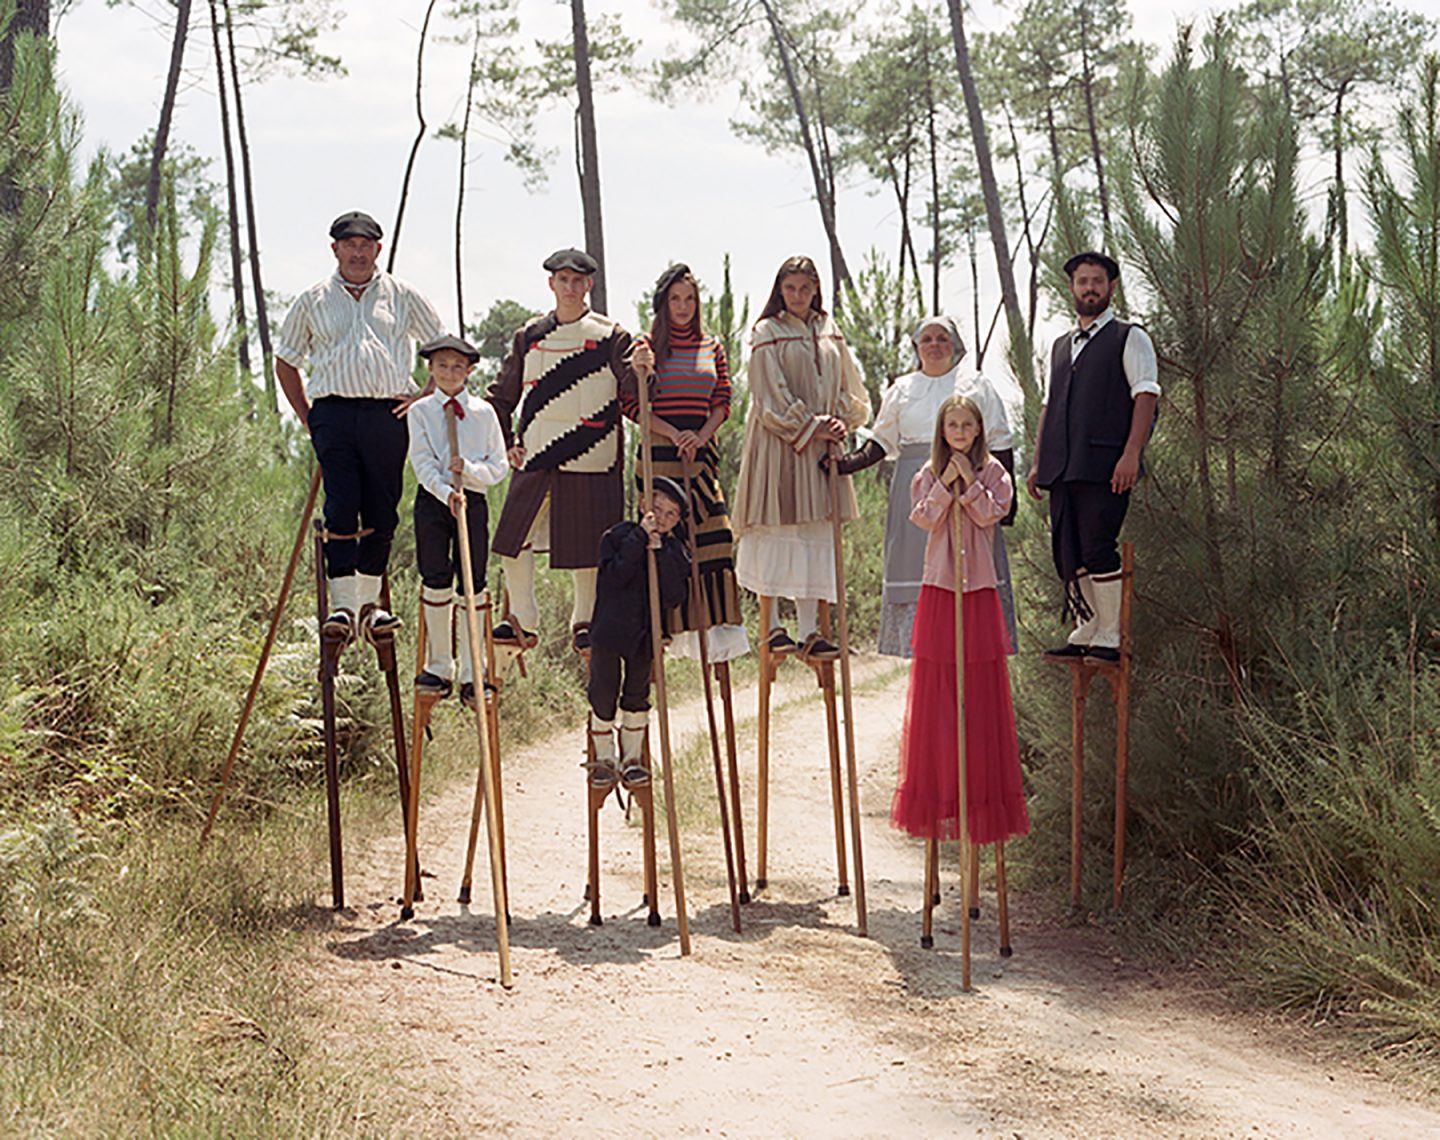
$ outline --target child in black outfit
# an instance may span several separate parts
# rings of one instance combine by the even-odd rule
[[[662,611],[681,605],[687,594],[690,559],[686,543],[674,532],[687,512],[684,491],[671,479],[656,476],[651,505],[639,522],[623,521],[608,529],[601,538],[596,602],[590,629],[591,643],[587,694],[591,707],[590,732],[595,754],[589,781],[596,786],[610,786],[620,779],[630,788],[648,782],[650,774],[643,761],[643,746],[648,720],[652,657],[646,549],[654,549]],[[618,770],[614,735],[617,701],[622,714]]]

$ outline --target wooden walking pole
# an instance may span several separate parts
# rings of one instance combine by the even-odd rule
[[[739,886],[738,899],[741,904],[748,904],[751,900],[748,884],[744,836],[742,802],[737,751],[737,740],[730,669],[728,662],[715,663],[714,669],[721,695],[726,739],[727,757],[738,882]]]
[[[321,483],[321,472],[317,463],[312,478],[299,525],[261,652],[232,739],[230,749],[222,766],[218,787],[213,797],[199,841],[201,848],[207,842],[225,794],[278,632],[286,607]]]
[[[510,988],[512,984],[506,890],[502,869],[503,861],[491,766],[481,667],[484,661],[463,486],[463,476],[457,472],[453,475],[453,487],[462,494],[456,520],[462,583],[464,587],[467,631],[474,684],[476,689],[475,722],[478,742],[481,792],[485,802],[500,980],[503,987]],[[452,460],[459,455],[457,420],[454,403],[448,403],[445,409],[448,438]]]
[[[925,857],[923,880],[924,901],[922,922],[921,947],[927,949],[933,948],[933,920],[934,908],[938,899],[938,840],[933,837],[925,839]]]
[[[961,941],[962,990],[971,990],[971,908],[973,901],[970,895],[971,867],[976,855],[970,841],[968,819],[968,780],[964,681],[965,673],[963,594],[965,553],[960,488],[953,488],[951,511],[952,542],[955,564],[954,620],[956,681],[957,775],[957,810],[960,845],[962,894]]]
[[[849,789],[857,926],[862,935],[868,934],[865,880],[862,853],[861,826],[850,663],[849,658],[849,636],[844,567],[838,463],[839,445],[832,442],[828,471],[837,599],[841,683],[844,717],[847,771]]]
[[[655,687],[661,749],[662,774],[666,801],[666,815],[677,923],[681,956],[688,956],[691,951],[688,917],[685,904],[681,851],[674,789],[673,760],[670,738],[664,666],[661,613],[657,567],[654,552],[647,541],[646,555],[652,659],[652,674]],[[653,493],[653,462],[650,445],[648,374],[636,372],[641,440],[643,511],[651,509]]]
[[[487,589],[479,605],[483,618],[483,633],[486,656],[485,683],[477,691],[477,699],[484,699],[487,730],[489,734],[493,789],[500,845],[502,877],[506,885],[506,898],[508,903],[508,873],[506,844],[499,713],[499,682],[493,636],[493,603]],[[474,860],[484,803],[477,773],[477,786],[473,803],[464,870],[456,901],[463,904],[471,902]]]
[[[696,533],[699,518],[692,499],[689,463],[682,458],[683,489],[691,517],[689,529],[690,565],[690,583],[693,600],[699,619],[696,633],[717,795],[726,867],[733,931],[740,934],[742,928],[730,818],[718,734],[707,644],[709,628],[708,607],[699,573]]]

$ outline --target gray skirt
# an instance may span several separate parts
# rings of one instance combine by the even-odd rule
[[[927,532],[910,522],[910,487],[915,475],[929,458],[930,444],[920,443],[903,446],[896,461],[889,492],[887,510],[882,608],[877,649],[883,655],[908,659],[911,655],[911,634],[923,577]],[[997,526],[994,544],[994,558],[998,592],[1012,656],[1017,650],[1014,598],[1003,532]]]

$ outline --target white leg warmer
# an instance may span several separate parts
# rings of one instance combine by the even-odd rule
[[[603,721],[591,713],[589,727],[591,742],[596,760],[613,764],[616,759],[616,749],[614,731],[614,721]]]
[[[643,756],[643,748],[649,716],[648,711],[621,710],[620,744],[622,761],[640,761]]]
[[[572,572],[574,587],[574,601],[572,611],[572,626],[589,623],[593,615],[598,577],[598,568],[577,569]]]
[[[1088,573],[1081,573],[1078,579],[1078,584],[1081,594],[1091,611],[1091,618],[1078,623],[1068,636],[1068,642],[1073,645],[1087,646],[1093,643],[1098,624],[1098,614],[1095,585]]]
[[[797,612],[797,629],[796,642],[803,642],[809,635],[818,632],[819,599],[808,598],[794,600]]]
[[[454,679],[454,662],[452,650],[452,622],[454,591],[450,588],[440,588],[422,587],[422,603],[426,632],[426,660],[425,671],[447,680]]]
[[[509,608],[526,631],[535,631],[539,624],[539,615],[535,584],[535,556],[533,550],[527,547],[515,558],[502,557],[501,561],[505,587],[508,594]]]
[[[1096,613],[1096,629],[1090,644],[1101,647],[1120,648],[1120,618],[1123,586],[1123,582],[1117,573],[1114,577],[1093,579],[1094,599],[1093,605]]]

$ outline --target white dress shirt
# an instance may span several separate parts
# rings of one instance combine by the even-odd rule
[[[1144,393],[1160,395],[1156,352],[1152,340],[1143,328],[1133,325],[1127,337],[1122,356],[1122,364],[1132,398]],[[1085,349],[1097,333],[1115,318],[1113,309],[1107,307],[1091,324],[1088,336],[1082,336],[1078,326],[1070,330],[1069,341],[1072,363]],[[1047,389],[1047,404],[1050,395]]]
[[[457,451],[464,461],[463,484],[466,490],[482,491],[502,480],[508,471],[505,444],[497,415],[489,403],[463,390],[455,399],[466,412],[463,418],[457,417]],[[452,474],[449,469],[450,455],[445,406],[450,398],[438,389],[410,406],[407,416],[410,442],[409,458],[419,484],[442,502],[447,502],[452,488]]]
[[[884,447],[887,458],[894,459],[903,446],[918,443],[930,444],[933,440],[939,409],[946,399],[954,395],[966,396],[975,401],[981,411],[987,447],[992,450],[1013,449],[1013,441],[1004,405],[990,381],[980,373],[961,373],[958,366],[934,378],[918,370],[897,378],[883,393],[880,407],[870,434]]]
[[[355,288],[337,273],[303,292],[292,305],[281,328],[274,355],[300,370],[311,364],[305,391],[312,402],[325,396],[357,398],[390,398],[413,394],[416,388],[413,378],[416,343],[422,344],[445,331],[438,314],[416,288],[378,269],[356,300],[349,290]]]

